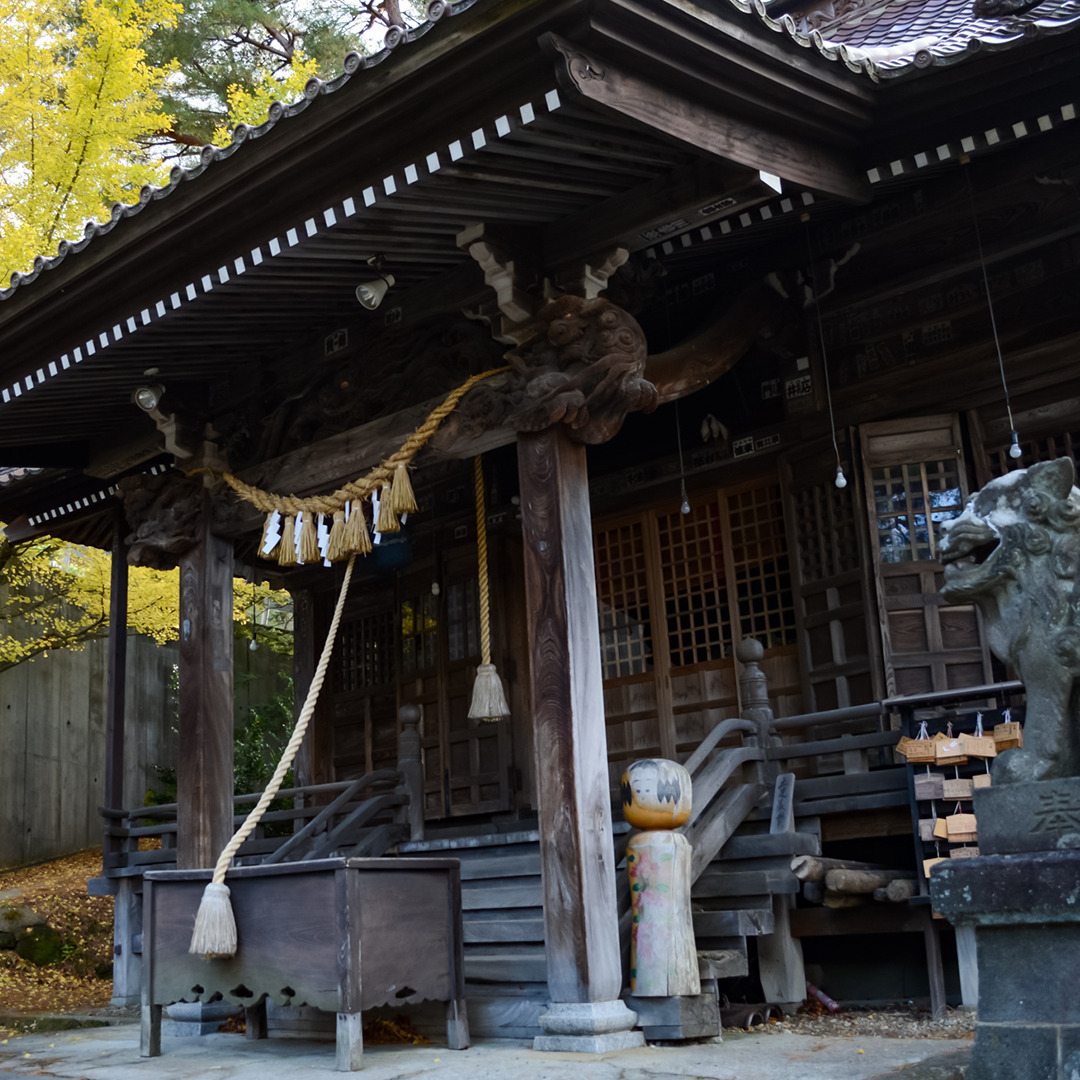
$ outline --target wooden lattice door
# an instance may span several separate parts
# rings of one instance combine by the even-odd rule
[[[475,555],[446,557],[435,588],[431,572],[403,577],[399,589],[401,701],[421,706],[425,815],[429,819],[497,811],[510,807],[509,770],[509,722],[490,723],[468,718],[475,669],[480,660],[477,581]]]
[[[883,696],[875,589],[861,502],[862,484],[850,458],[848,439],[839,444],[848,487],[839,490],[835,483],[836,456],[831,444],[815,452],[787,456],[781,466],[788,534],[791,539],[795,603],[807,709],[821,711],[879,700]]]
[[[331,678],[334,760],[334,774],[337,780],[354,779],[376,769],[397,767],[397,714],[396,643],[392,594],[387,594],[360,610],[350,610],[341,624],[332,662]]]
[[[690,514],[682,514],[677,503],[598,521],[593,528],[610,778],[614,789],[626,765],[638,758],[658,755],[684,761],[719,720],[740,712],[734,646],[744,635],[756,636],[766,648],[764,665],[779,712],[796,712],[801,705],[792,594],[779,485],[770,479],[729,489],[695,494],[690,500]]]
[[[953,414],[866,425],[861,430],[867,503],[877,583],[887,690],[890,695],[909,695],[976,685],[991,681],[990,657],[975,607],[945,605],[940,595],[944,572],[938,554],[944,523],[962,513],[967,487],[958,418]]]

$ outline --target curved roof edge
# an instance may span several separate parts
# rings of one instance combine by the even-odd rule
[[[383,49],[366,56],[354,51],[344,58],[341,73],[329,81],[314,77],[305,85],[303,97],[289,104],[275,102],[270,106],[266,120],[258,126],[241,124],[234,130],[231,142],[223,147],[207,144],[201,148],[198,164],[190,167],[175,166],[171,171],[168,182],[161,187],[143,186],[138,201],[132,204],[114,203],[107,221],[86,221],[82,239],[59,241],[56,256],[37,255],[29,271],[12,273],[9,287],[0,289],[0,301],[10,299],[19,288],[31,284],[44,273],[60,266],[69,254],[83,251],[96,238],[110,233],[120,221],[137,215],[150,203],[166,198],[181,185],[198,177],[213,165],[231,157],[247,142],[264,136],[283,121],[299,116],[318,97],[331,94],[342,88],[358,73],[382,64],[394,51],[423,37],[443,18],[457,16],[470,8],[479,0],[433,0],[428,4],[426,20],[412,30],[391,27],[384,36]]]
[[[1046,0],[1036,9],[1023,14],[997,18],[979,18],[972,14],[957,25],[955,17],[945,21],[947,25],[935,27],[933,17],[937,12],[932,10],[921,27],[916,19],[907,19],[906,37],[898,33],[894,42],[874,45],[857,43],[857,33],[850,33],[846,41],[828,33],[839,20],[825,26],[825,32],[802,25],[790,14],[772,17],[764,0],[728,0],[739,11],[755,13],[766,26],[829,60],[842,63],[854,72],[867,75],[876,82],[895,79],[932,67],[949,67],[980,54],[1000,52],[1043,37],[1056,35],[1080,26],[1080,4],[1073,0]],[[882,16],[884,6],[866,3],[864,14]],[[848,10],[846,22],[861,24],[864,12]]]

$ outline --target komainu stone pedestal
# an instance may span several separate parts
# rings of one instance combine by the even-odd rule
[[[1074,1080],[1080,1072],[1080,850],[1069,849],[949,860],[934,867],[930,880],[934,907],[957,926],[974,926],[978,956],[979,994],[975,1045],[966,1080]]]

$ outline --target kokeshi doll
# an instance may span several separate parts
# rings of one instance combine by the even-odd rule
[[[683,835],[674,831],[690,819],[692,786],[689,774],[683,766],[665,759],[646,759],[632,763],[622,777],[622,805],[624,818],[630,825],[643,831],[633,834],[626,850],[632,902],[631,993],[645,997],[701,994],[700,981],[690,902],[692,847]]]

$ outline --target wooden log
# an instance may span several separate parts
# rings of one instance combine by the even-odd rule
[[[905,902],[919,893],[918,883],[913,874],[911,878],[898,878],[888,884],[885,888],[886,897],[889,902],[896,903]]]
[[[791,870],[800,881],[823,881],[830,870],[844,869],[851,870],[883,870],[888,868],[883,865],[852,860],[835,859],[812,855],[795,855],[791,861]]]
[[[914,871],[886,870],[870,870],[837,868],[828,871],[825,878],[825,884],[828,891],[856,894],[872,894],[878,888],[885,888],[895,879],[914,879]]]

